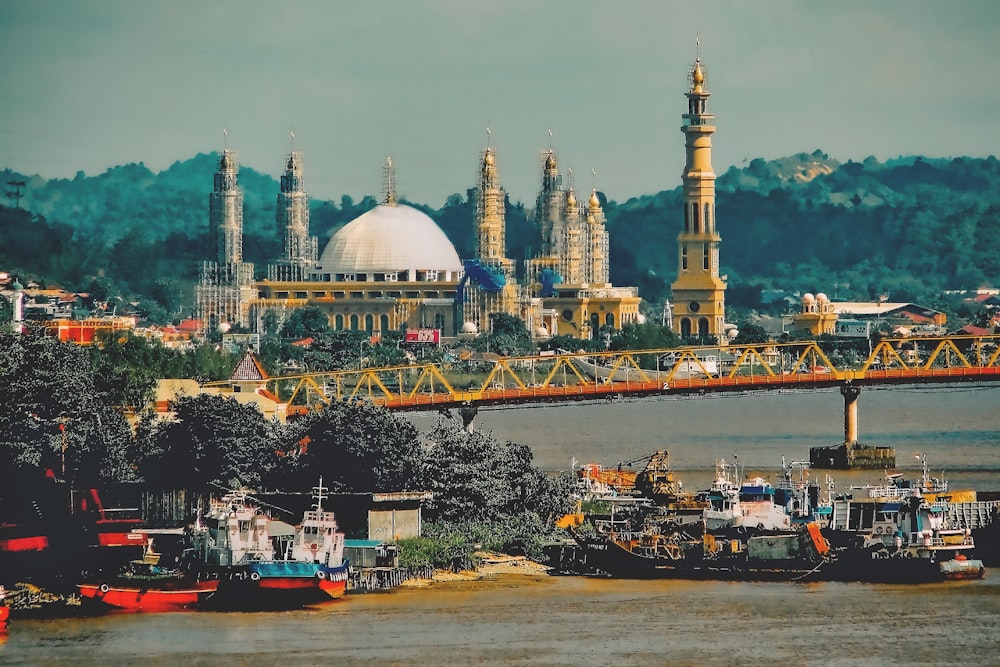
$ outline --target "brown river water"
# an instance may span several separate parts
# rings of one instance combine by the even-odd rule
[[[402,588],[388,593],[355,595],[316,609],[275,613],[184,612],[164,614],[111,614],[95,618],[17,622],[0,642],[0,665],[808,665],[1000,665],[1000,573],[989,572],[986,580],[915,586],[827,583],[793,584],[613,580],[581,577],[509,576],[478,582],[438,583],[429,588]],[[708,484],[717,458],[738,456],[748,471],[776,475],[782,458],[808,459],[808,447],[835,443],[843,438],[842,398],[835,392],[670,400],[618,401],[610,403],[483,411],[475,424],[501,438],[531,445],[537,465],[550,470],[570,469],[571,461],[611,464],[665,448],[688,489]],[[866,443],[896,445],[899,468],[910,477],[920,473],[915,453],[925,453],[934,474],[943,475],[957,488],[1000,491],[1000,389],[968,388],[957,389],[864,391],[860,406],[860,439]],[[836,473],[837,486],[878,481],[879,472]],[[437,416],[413,417],[420,428],[430,428]]]

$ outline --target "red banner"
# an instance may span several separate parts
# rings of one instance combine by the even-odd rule
[[[422,329],[408,329],[405,334],[405,342],[410,343],[426,343],[439,344],[441,329],[420,328]]]

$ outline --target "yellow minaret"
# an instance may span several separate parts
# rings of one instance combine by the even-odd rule
[[[721,343],[724,333],[726,284],[719,274],[719,246],[721,238],[716,231],[715,208],[715,175],[711,162],[711,136],[715,132],[714,115],[707,112],[707,101],[710,96],[705,84],[705,75],[699,57],[695,63],[690,76],[690,90],[686,94],[688,101],[688,113],[682,115],[686,150],[686,165],[682,176],[684,201],[683,230],[678,236],[678,277],[672,285],[674,303],[672,329],[683,337],[717,338]]]

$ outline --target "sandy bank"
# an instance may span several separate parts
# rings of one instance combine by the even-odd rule
[[[464,570],[456,573],[450,570],[435,570],[432,579],[412,579],[402,582],[400,586],[415,588],[431,586],[435,583],[475,581],[501,576],[514,575],[536,576],[546,575],[551,568],[527,559],[523,556],[512,556],[492,553],[478,552],[474,554],[481,564],[477,570]]]

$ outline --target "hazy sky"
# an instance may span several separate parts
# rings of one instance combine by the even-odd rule
[[[437,207],[451,194],[475,186],[478,159],[490,127],[503,183],[513,199],[533,202],[540,179],[539,153],[551,140],[563,170],[574,168],[577,190],[589,190],[595,168],[598,188],[617,201],[677,186],[684,161],[680,117],[697,34],[712,96],[708,108],[718,116],[713,163],[718,174],[753,157],[774,158],[819,148],[840,160],[919,154],[944,156],[996,154],[1000,143],[1000,2],[951,0],[674,2],[666,0],[600,2],[581,0],[286,1],[5,0],[0,7],[0,166],[50,177],[97,174],[114,165],[141,161],[154,170],[223,146],[223,127],[244,165],[278,176],[293,129],[305,159],[307,188],[315,199],[380,193],[384,157],[393,155],[399,195]]]

